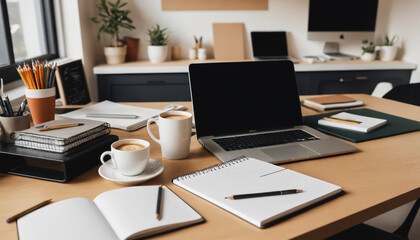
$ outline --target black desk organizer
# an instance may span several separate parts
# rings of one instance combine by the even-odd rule
[[[0,143],[0,171],[10,174],[58,182],[67,182],[100,163],[100,155],[105,151],[110,150],[110,145],[119,139],[114,135],[106,135],[92,140],[68,151],[64,153],[57,153],[37,150],[19,147],[12,144]]]

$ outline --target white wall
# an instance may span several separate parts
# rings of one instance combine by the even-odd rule
[[[389,12],[388,19],[386,26],[387,27],[386,32],[388,32],[392,35],[395,34],[399,36],[402,47],[399,52],[398,57],[403,60],[409,62],[415,63],[420,67],[420,29],[419,25],[420,19],[419,13],[420,7],[420,1],[416,0],[404,0],[400,1],[394,0],[380,0],[388,3],[390,8]],[[418,70],[413,72],[411,82],[420,82],[420,71]]]

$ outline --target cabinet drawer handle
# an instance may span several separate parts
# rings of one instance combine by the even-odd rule
[[[359,80],[368,80],[370,79],[366,76],[360,76],[358,77],[353,78],[355,79],[349,78],[339,78],[339,82],[349,82]]]
[[[165,84],[165,81],[147,81],[147,84],[150,85],[161,85]]]

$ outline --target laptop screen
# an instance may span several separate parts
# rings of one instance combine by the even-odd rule
[[[189,69],[189,75],[196,129],[198,137],[222,135],[232,133],[240,133],[251,132],[255,130],[264,130],[285,128],[302,124],[302,118],[299,99],[295,77],[294,67],[292,61],[259,61],[254,62],[211,63],[199,64],[190,64]]]
[[[286,32],[251,32],[252,47],[253,51],[253,56],[256,57],[282,56],[288,56],[287,42],[286,37]]]

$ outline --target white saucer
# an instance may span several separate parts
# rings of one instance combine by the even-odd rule
[[[141,183],[146,181],[157,176],[163,172],[164,166],[158,161],[150,158],[148,164],[146,168],[141,174],[134,176],[127,176],[123,175],[120,173],[115,169],[107,166],[106,165],[102,165],[98,170],[99,175],[105,179],[116,182],[120,184],[127,185],[132,185]]]

